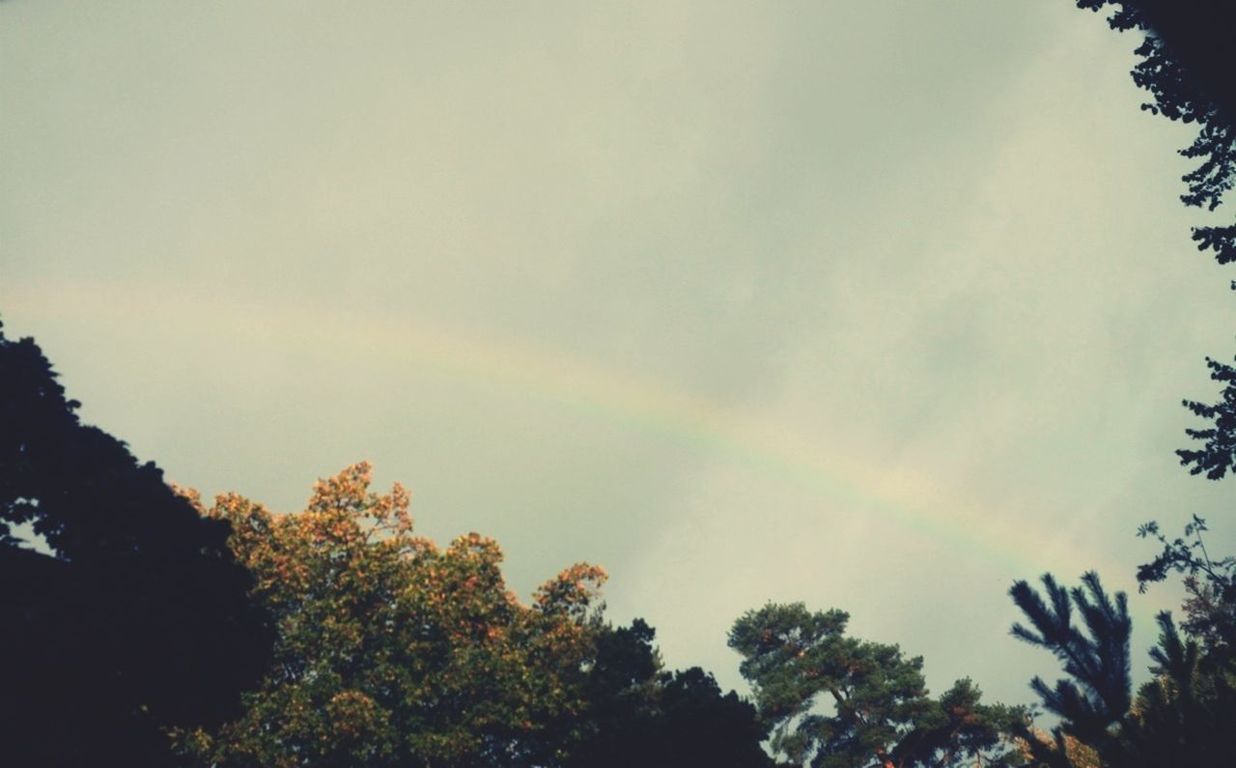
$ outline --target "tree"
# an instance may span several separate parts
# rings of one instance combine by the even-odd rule
[[[1144,36],[1135,52],[1140,58],[1131,73],[1136,84],[1152,96],[1142,109],[1175,120],[1200,126],[1192,144],[1179,153],[1200,164],[1182,178],[1188,190],[1180,198],[1186,205],[1214,211],[1236,182],[1236,82],[1230,74],[1236,70],[1236,48],[1230,44],[1230,11],[1227,4],[1210,0],[1076,0],[1077,7],[1096,11],[1113,6],[1108,25],[1119,31],[1137,30]],[[1201,449],[1176,451],[1182,463],[1194,474],[1204,474],[1211,479],[1220,479],[1231,469],[1236,458],[1236,367],[1208,358],[1212,379],[1223,384],[1223,395],[1214,403],[1185,400],[1184,406],[1209,423],[1205,428],[1187,430],[1188,436],[1201,442]],[[1194,227],[1192,237],[1200,251],[1212,251],[1219,265],[1236,261],[1236,225]]]
[[[1065,589],[1048,573],[1042,577],[1047,600],[1024,581],[1017,581],[1009,592],[1032,626],[1014,624],[1011,631],[1018,639],[1048,650],[1061,661],[1068,679],[1058,680],[1053,688],[1037,675],[1030,684],[1047,711],[1061,718],[1061,724],[1054,729],[1054,751],[1034,738],[1026,738],[1038,758],[1051,765],[1068,765],[1066,736],[1078,740],[1101,751],[1108,746],[1107,730],[1128,712],[1131,699],[1129,643],[1131,626],[1125,593],[1117,593],[1114,601],[1107,595],[1096,573],[1088,572],[1083,577],[1084,588]],[[1086,631],[1073,623],[1073,609],[1076,605]]]
[[[1230,726],[1236,721],[1236,667],[1213,651],[1207,652],[1194,637],[1180,635],[1169,612],[1162,612],[1156,617],[1161,631],[1158,644],[1151,652],[1153,679],[1141,687],[1129,715],[1123,719],[1115,742],[1107,752],[1110,765],[1133,768],[1150,768],[1163,765],[1220,765],[1236,754],[1236,735]]]
[[[1182,536],[1169,542],[1153,521],[1140,527],[1139,536],[1156,538],[1164,548],[1155,559],[1137,569],[1140,590],[1174,572],[1183,574],[1187,597],[1183,638],[1169,613],[1159,614],[1160,640],[1152,652],[1154,681],[1141,688],[1131,710],[1114,728],[1103,757],[1112,765],[1207,764],[1236,751],[1228,732],[1236,717],[1236,660],[1236,558],[1211,559],[1202,540],[1206,522],[1195,515]],[[1231,46],[1229,4],[1201,0],[1076,0],[1079,7],[1096,11],[1113,6],[1108,22],[1114,30],[1143,32],[1143,41],[1135,51],[1141,58],[1132,70],[1133,80],[1153,97],[1142,109],[1200,127],[1192,144],[1179,153],[1200,164],[1182,178],[1188,190],[1181,198],[1186,205],[1215,211],[1236,183],[1236,80],[1231,77],[1236,61],[1236,47]],[[1217,402],[1183,401],[1183,405],[1206,424],[1185,432],[1201,446],[1176,451],[1182,465],[1215,481],[1223,478],[1236,467],[1236,367],[1207,357],[1211,379],[1223,385]],[[1194,227],[1192,236],[1199,250],[1212,252],[1219,265],[1236,262],[1236,225]]]
[[[1110,599],[1094,572],[1083,576],[1084,588],[1064,589],[1049,574],[1043,577],[1047,600],[1024,582],[1017,582],[1010,593],[1034,628],[1014,624],[1013,635],[1056,654],[1069,678],[1049,687],[1037,676],[1031,683],[1046,709],[1061,718],[1050,742],[1027,730],[1022,735],[1036,763],[1056,768],[1101,764],[1110,768],[1151,768],[1155,766],[1223,764],[1236,750],[1236,736],[1229,727],[1236,721],[1236,668],[1229,653],[1188,634],[1182,637],[1168,612],[1159,613],[1160,638],[1151,655],[1153,680],[1140,687],[1135,698],[1130,696],[1129,661],[1130,621],[1123,592]],[[1083,617],[1085,631],[1071,623],[1074,605]]]
[[[1183,606],[1182,638],[1169,612],[1159,614],[1160,640],[1153,652],[1155,680],[1141,688],[1135,710],[1139,715],[1128,739],[1138,751],[1161,757],[1165,750],[1156,750],[1156,745],[1169,744],[1188,749],[1185,761],[1198,764],[1236,753],[1236,736],[1229,727],[1236,719],[1236,557],[1212,558],[1202,536],[1208,530],[1206,520],[1194,515],[1181,537],[1169,541],[1153,521],[1141,527],[1138,535],[1156,539],[1163,547],[1158,557],[1138,569],[1141,590],[1173,573],[1181,573],[1188,596]]]
[[[793,762],[818,768],[941,766],[957,766],[976,759],[986,765],[1014,765],[1019,755],[1006,737],[1025,714],[1018,709],[980,703],[980,691],[968,680],[959,681],[939,699],[930,698],[923,679],[921,657],[905,659],[898,647],[845,636],[849,615],[842,611],[810,612],[800,603],[786,605],[770,604],[742,616],[731,630],[729,644],[743,656],[740,671],[753,687],[759,712],[772,727],[772,750]]]
[[[1199,132],[1192,145],[1180,152],[1186,158],[1202,160],[1198,168],[1183,177],[1189,189],[1181,198],[1186,205],[1215,210],[1236,180],[1236,88],[1230,75],[1236,62],[1229,37],[1230,21],[1225,4],[1206,0],[1076,0],[1077,7],[1098,12],[1108,6],[1115,7],[1108,20],[1111,27],[1119,31],[1138,30],[1144,38],[1134,53],[1142,58],[1131,71],[1134,82],[1154,99],[1141,108],[1170,119],[1199,125]],[[1198,227],[1192,232],[1200,250],[1212,250],[1221,265],[1236,260],[1236,227]]]
[[[154,463],[139,464],[121,441],[79,421],[77,401],[67,399],[47,359],[32,339],[10,340],[0,330],[0,576],[6,586],[0,594],[0,661],[4,670],[0,685],[0,754],[8,765],[166,765],[172,757],[162,729],[171,725],[214,724],[236,713],[240,691],[256,682],[265,666],[270,642],[262,614],[248,602],[249,576],[227,549],[228,526],[224,521],[203,519],[166,485]],[[48,543],[50,554],[24,548],[11,526],[28,525]]]
[[[272,613],[277,629],[274,663],[258,689],[246,695],[243,716],[219,728],[179,732],[179,741],[186,756],[201,765],[278,767],[303,766],[530,766],[560,763],[576,734],[571,726],[584,711],[583,684],[597,622],[595,600],[605,572],[585,563],[568,568],[537,590],[531,605],[523,605],[506,587],[499,567],[503,554],[494,541],[473,533],[459,537],[443,550],[412,532],[408,493],[398,484],[387,494],[371,493],[371,467],[362,462],[316,485],[306,511],[279,516],[238,495],[222,495],[204,515],[233,524],[230,546],[257,578],[252,597]]]
[[[586,737],[572,752],[568,768],[686,768],[693,765],[714,768],[772,768],[773,763],[760,746],[766,735],[754,707],[732,691],[724,695],[712,676],[698,667],[676,672],[664,671],[653,643],[655,631],[639,618],[628,627],[604,628],[597,637],[596,653],[586,684]]]
[[[1236,656],[1236,557],[1211,558],[1202,536],[1208,529],[1204,519],[1194,514],[1191,522],[1186,525],[1183,536],[1170,541],[1161,532],[1157,523],[1152,521],[1139,527],[1139,537],[1156,539],[1163,548],[1154,559],[1138,568],[1139,590],[1144,592],[1150,584],[1163,581],[1172,572],[1183,574],[1186,591],[1189,596],[1184,606],[1186,632],[1200,641],[1209,655]]]

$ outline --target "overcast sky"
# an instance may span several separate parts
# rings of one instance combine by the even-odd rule
[[[1230,277],[1191,247],[1187,229],[1206,218],[1179,205],[1187,129],[1147,115],[1128,75],[1136,42],[1070,2],[584,3],[65,2],[0,2],[0,314],[10,335],[37,338],[85,416],[206,495],[232,489],[285,511],[301,508],[315,479],[369,458],[382,485],[409,484],[420,531],[440,540],[476,529],[504,545],[510,582],[523,594],[568,563],[588,559],[611,571],[606,597],[614,620],[647,617],[671,666],[705,665],[727,686],[741,683],[725,635],[736,616],[771,599],[850,610],[854,634],[923,654],[934,691],[965,674],[1005,701],[1029,702],[1028,677],[1058,674],[1052,659],[1009,638],[1011,581],[1051,570],[1067,582],[1096,567],[1109,585],[1135,591],[1132,572],[1154,549],[1133,536],[1138,522],[1157,517],[1173,532],[1194,512],[1212,516],[1217,550],[1236,549],[1229,486],[1191,478],[1174,462],[1189,418],[1179,399],[1214,395],[1201,358],[1233,353]],[[1153,613],[1176,602],[1170,589],[1132,598],[1139,629],[1134,666],[1144,669]]]

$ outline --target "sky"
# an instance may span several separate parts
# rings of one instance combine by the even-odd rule
[[[1028,678],[1059,672],[1050,656],[1011,639],[1010,583],[1051,571],[1070,583],[1090,568],[1133,596],[1135,670],[1144,670],[1153,614],[1180,599],[1166,586],[1138,596],[1132,573],[1155,552],[1134,530],[1152,517],[1175,533],[1193,512],[1212,519],[1214,551],[1236,548],[1227,486],[1187,476],[1173,454],[1191,420],[1178,401],[1215,395],[1202,358],[1233,354],[1230,276],[1192,248],[1187,231],[1208,217],[1179,205],[1189,129],[1148,115],[1128,74],[1136,42],[1070,2],[698,3],[122,2],[99,4],[10,0],[0,3],[0,309],[9,336],[35,336],[84,416],[205,495],[234,490],[285,512],[302,508],[313,481],[367,458],[381,486],[408,484],[419,531],[441,541],[476,530],[502,543],[509,581],[522,596],[566,565],[586,559],[610,571],[605,597],[613,621],[647,618],[670,667],[705,666],[727,687],[743,684],[725,635],[736,617],[771,600],[850,611],[852,633],[921,655],[933,691],[969,675],[994,699],[1029,703]]]

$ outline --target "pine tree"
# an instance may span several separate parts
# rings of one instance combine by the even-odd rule
[[[1236,664],[1225,645],[1211,643],[1191,631],[1181,635],[1168,611],[1157,616],[1161,636],[1150,654],[1152,679],[1130,697],[1128,644],[1131,626],[1123,593],[1109,598],[1094,573],[1083,576],[1084,588],[1064,589],[1049,574],[1043,577],[1046,599],[1024,582],[1016,583],[1010,593],[1034,629],[1016,623],[1012,634],[1057,655],[1070,679],[1059,680],[1053,689],[1037,676],[1031,684],[1047,710],[1062,719],[1047,742],[1028,729],[1021,734],[1035,762],[1053,768],[1073,768],[1100,763],[1107,768],[1152,768],[1168,765],[1219,765],[1236,753],[1236,735],[1230,725],[1236,722]],[[1084,619],[1085,630],[1073,624],[1072,609],[1075,605]],[[1203,627],[1205,619],[1193,614],[1193,627]]]
[[[1017,581],[1009,592],[1030,623],[1031,628],[1018,623],[1011,628],[1015,637],[1051,652],[1062,662],[1069,679],[1058,680],[1053,688],[1037,675],[1031,682],[1045,709],[1061,718],[1063,731],[1084,741],[1100,740],[1105,730],[1127,712],[1131,698],[1129,640],[1132,628],[1124,592],[1116,593],[1114,601],[1108,596],[1095,572],[1088,572],[1082,578],[1083,586],[1069,590],[1058,584],[1049,573],[1042,577],[1047,601],[1024,581]],[[1073,623],[1074,606],[1083,619],[1085,630]]]
[[[740,671],[753,688],[759,713],[772,728],[771,750],[796,764],[825,768],[877,765],[886,768],[969,765],[978,760],[987,766],[1014,765],[1018,757],[1006,737],[1026,717],[1020,709],[980,703],[981,694],[969,680],[959,681],[939,699],[931,699],[925,686],[921,657],[906,658],[897,646],[861,640],[845,635],[849,616],[844,611],[810,612],[800,603],[785,605],[770,604],[742,616],[731,629],[729,644],[743,656]]]

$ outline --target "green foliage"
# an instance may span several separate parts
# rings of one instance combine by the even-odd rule
[[[413,535],[406,490],[397,485],[388,495],[371,494],[369,465],[360,463],[317,485],[305,512],[281,516],[236,495],[221,496],[207,516],[232,522],[231,547],[257,578],[253,596],[275,616],[278,632],[274,664],[258,690],[246,696],[244,715],[219,729],[177,733],[183,753],[201,765],[289,768],[293,766],[510,766],[551,764],[562,757],[572,731],[557,724],[574,722],[584,710],[583,671],[591,656],[596,592],[605,575],[599,568],[576,564],[539,588],[531,605],[522,605],[505,586],[499,567],[503,555],[495,542],[475,534],[460,537],[444,549]]]
[[[987,765],[1013,765],[1018,758],[1005,736],[1015,724],[1024,720],[1024,713],[1011,707],[981,705],[979,692],[969,680],[958,681],[941,699],[930,699],[923,680],[921,657],[905,658],[897,646],[861,640],[845,635],[849,615],[842,611],[810,612],[800,603],[786,605],[770,604],[742,616],[731,629],[729,644],[744,657],[739,670],[753,687],[759,712],[772,727],[771,749],[794,763],[820,768],[878,765],[894,768],[913,766],[953,766],[980,759]]]

